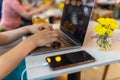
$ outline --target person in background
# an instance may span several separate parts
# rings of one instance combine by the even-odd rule
[[[50,8],[53,1],[53,0],[50,1],[49,3],[38,8],[33,8],[31,7],[35,4],[28,5],[30,6],[26,8],[26,7],[21,4],[21,0],[11,0],[13,1],[9,0],[3,0],[2,11],[2,15],[0,23],[0,28],[2,28],[4,30],[10,30],[18,28],[20,26],[21,20],[22,17],[28,20],[31,20],[32,16],[36,14],[40,13]]]
[[[77,0],[71,0],[71,4],[72,6],[76,6],[77,2]]]
[[[82,4],[81,0],[78,0],[77,3],[77,7],[81,6]]]
[[[69,5],[70,4],[70,0],[65,0],[65,5]]]
[[[58,41],[58,34],[57,30],[51,30],[49,25],[45,24],[47,25],[38,24],[40,25],[31,25],[27,26],[12,30],[3,32],[0,33],[0,46],[8,44],[16,40],[26,34],[31,33],[36,33],[34,34],[21,42],[15,47],[9,51],[5,53],[0,56],[0,80],[4,80],[5,77],[16,68],[19,64],[30,52],[36,48],[41,46],[45,46],[55,41]],[[19,73],[23,71],[23,70],[19,72],[18,72],[14,75],[11,76],[14,78],[8,79],[5,80],[20,80],[21,73],[20,75]],[[18,75],[19,78],[16,78],[15,75]],[[42,31],[43,25],[45,29],[43,30]],[[28,79],[23,79],[26,80]]]

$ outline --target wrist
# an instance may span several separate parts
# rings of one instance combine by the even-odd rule
[[[24,29],[26,33],[30,33],[30,28],[29,30],[30,26],[24,26]]]
[[[37,46],[34,41],[28,38],[26,39],[25,40],[21,42],[22,46],[27,50],[29,51],[27,52],[30,52],[36,48],[37,48]]]

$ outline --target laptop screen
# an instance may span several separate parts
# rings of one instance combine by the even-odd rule
[[[94,4],[94,0],[89,1],[91,0],[86,1],[88,0],[65,0],[65,6],[63,12],[61,23],[61,27],[60,28],[63,32],[76,41],[82,45],[84,40],[88,25],[92,11]]]

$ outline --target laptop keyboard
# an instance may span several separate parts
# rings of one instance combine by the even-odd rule
[[[72,46],[76,45],[74,42],[62,35],[60,35],[60,40],[61,44],[63,44],[65,46]]]

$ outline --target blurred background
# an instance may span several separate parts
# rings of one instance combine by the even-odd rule
[[[120,0],[96,0],[94,9],[92,19],[95,20],[96,20],[100,17],[111,17],[115,18],[119,20],[120,18]]]
[[[95,22],[98,18],[103,17],[110,17],[115,18],[118,22],[119,24],[120,22],[120,0],[96,0],[95,3],[94,8],[92,16],[92,20],[95,20]],[[80,80],[102,80],[102,76],[104,71],[105,66],[100,66],[102,67],[97,67],[87,70],[82,71],[82,79]],[[117,64],[113,64],[111,65],[107,75],[106,80],[120,80],[120,74],[119,76],[120,70],[120,63],[115,63]],[[22,0],[22,2],[25,6],[26,5],[30,3],[34,3],[35,8],[36,7],[40,7],[41,5],[49,3],[49,1],[52,1],[50,0]],[[63,10],[64,5],[64,1],[66,0],[54,0],[53,6],[60,9],[61,10]],[[67,76],[66,74],[59,77],[55,77],[57,78],[54,80],[67,80]],[[83,0],[81,1],[85,4],[87,2],[89,2],[90,5],[93,5],[94,4],[93,1],[95,0]],[[58,15],[54,17],[55,21],[57,20],[61,20],[61,13],[58,17]],[[2,8],[1,9],[2,3],[1,5],[2,1],[3,0],[0,0],[0,12]],[[1,11],[0,14],[1,16]],[[57,11],[59,11],[58,9]],[[49,10],[48,12],[50,12]],[[57,12],[56,14],[58,14]],[[52,10],[53,12],[53,9]]]

